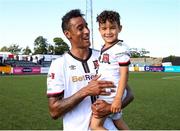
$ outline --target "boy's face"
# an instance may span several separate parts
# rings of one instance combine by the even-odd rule
[[[118,22],[114,22],[112,23],[107,20],[105,23],[99,23],[99,31],[102,37],[105,42],[105,44],[112,44],[116,41],[118,40],[118,34],[120,33],[122,26],[119,27],[117,23]]]

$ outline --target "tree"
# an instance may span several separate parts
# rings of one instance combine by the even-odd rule
[[[130,53],[132,58],[139,58],[140,56],[140,54],[137,48],[130,48]]]
[[[3,46],[0,50],[0,51],[4,52],[8,52],[9,51],[7,46]]]
[[[166,60],[162,62],[174,62],[176,58],[176,56],[172,55],[169,56],[163,59]]]
[[[151,52],[146,50],[146,49],[143,48],[139,50],[140,56],[143,57],[147,54],[149,54]]]
[[[150,53],[150,52],[143,48],[139,49],[137,48],[130,48],[131,57],[133,58],[146,57],[145,55],[149,53]]]
[[[28,55],[33,52],[31,50],[29,47],[30,46],[25,46],[27,47],[23,49],[23,53],[21,54],[26,55]]]
[[[54,51],[54,46],[53,45],[49,45],[48,48],[48,54],[55,54]]]
[[[36,38],[34,42],[34,54],[47,54],[47,52],[48,48],[47,50],[48,46],[47,39],[43,38],[43,36],[40,36]]]
[[[62,38],[57,37],[53,39],[53,40],[55,44],[54,51],[56,55],[60,55],[65,54],[63,53],[69,50],[69,48],[68,44],[64,42]]]
[[[9,48],[8,46],[8,51],[12,53],[13,54],[19,54],[19,52],[20,52],[22,48],[20,47],[18,46],[20,45],[13,44],[12,45],[11,44]]]

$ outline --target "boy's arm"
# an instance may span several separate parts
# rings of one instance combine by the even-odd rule
[[[120,78],[118,84],[117,91],[116,95],[113,101],[111,109],[112,113],[115,113],[120,111],[121,109],[123,97],[124,91],[126,87],[128,79],[128,66],[122,66],[119,68]]]
[[[122,100],[125,88],[126,88],[128,79],[128,66],[123,66],[119,68],[120,76],[119,83],[118,81],[118,86],[117,89],[118,87],[117,92],[115,98],[115,99]]]
[[[111,114],[111,104],[108,103],[103,100],[96,100],[96,101],[93,105],[92,103],[92,107],[93,115],[97,118],[101,118],[105,117],[110,114]],[[134,98],[134,96],[130,87],[129,86],[129,85],[126,86],[127,92],[127,94],[125,98],[122,103],[122,108],[121,106],[122,110],[124,108],[132,102]]]

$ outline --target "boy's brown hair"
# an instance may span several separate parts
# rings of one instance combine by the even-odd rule
[[[120,16],[118,12],[109,10],[106,10],[104,11],[100,14],[98,15],[96,19],[98,23],[99,21],[99,24],[104,24],[107,20],[112,23],[116,22],[120,28],[121,24],[120,23]]]

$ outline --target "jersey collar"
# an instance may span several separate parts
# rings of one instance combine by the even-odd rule
[[[70,55],[75,59],[81,62],[85,62],[88,61],[89,57],[90,58],[92,54],[92,50],[93,49],[89,48],[89,53],[87,58],[85,59],[84,60],[79,58],[74,55],[69,51],[68,52],[69,56]]]
[[[102,45],[104,46],[101,48],[101,54],[113,46],[120,42],[123,42],[123,40],[119,40],[117,41],[113,44],[107,48],[103,49],[103,47],[106,45]]]

